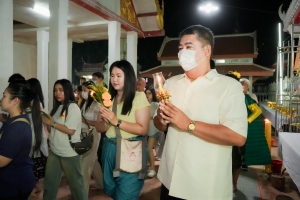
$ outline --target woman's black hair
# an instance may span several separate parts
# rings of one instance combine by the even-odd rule
[[[132,108],[132,103],[135,96],[136,88],[136,78],[133,67],[132,66],[128,61],[124,60],[119,60],[121,61],[115,61],[110,67],[110,75],[114,67],[116,67],[120,69],[124,72],[124,83],[123,94],[120,101],[124,101],[123,106],[121,113],[123,115],[130,114],[130,112]],[[113,100],[116,95],[117,95],[117,90],[115,90],[110,80],[109,85],[109,91],[112,97]]]
[[[152,102],[158,102],[158,100],[156,96],[155,90],[154,90],[153,86],[149,86],[145,91],[145,95],[146,93],[146,91],[149,90],[151,92],[152,96]]]
[[[65,79],[60,79],[55,82],[53,88],[53,108],[49,115],[53,116],[56,112],[59,106],[63,104],[63,107],[60,115],[62,115],[66,109],[69,103],[71,102],[75,102],[75,99],[71,82],[69,80]],[[59,84],[62,86],[64,94],[64,100],[62,103],[58,101],[57,100],[54,96],[55,89],[55,85],[56,85]]]
[[[81,92],[82,92],[82,85],[78,85],[80,86],[77,86],[77,90]]]
[[[8,80],[9,84],[10,83],[16,80],[25,80],[25,78],[20,74],[18,73],[14,73],[16,74],[11,75]]]
[[[85,101],[80,105],[80,109],[82,108],[85,102],[86,102],[85,112],[86,112],[94,100],[91,95],[91,92],[93,91],[89,91],[88,94],[88,98],[87,100],[83,99]],[[87,88],[88,88],[88,86],[92,85],[96,85],[91,81],[85,81],[87,82],[83,82],[82,85],[83,86]]]
[[[30,89],[30,87],[25,84],[23,84],[11,82],[7,88],[6,90],[11,96],[11,100],[18,98],[20,102],[20,108],[22,111],[22,113],[26,111],[26,109],[30,107],[31,102],[32,102],[32,106],[31,110],[32,114],[32,119],[34,130],[35,137],[36,141],[34,148],[34,150],[39,150],[41,145],[42,135],[41,136],[43,126],[42,123],[41,115],[40,110],[40,101],[38,96],[34,91]]]
[[[45,108],[44,99],[44,98],[41,85],[38,79],[34,78],[29,79],[27,80],[30,86],[30,87],[38,96],[43,108]]]

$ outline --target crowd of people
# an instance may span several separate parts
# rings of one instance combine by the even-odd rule
[[[158,102],[154,88],[148,85],[144,78],[136,78],[132,64],[125,60],[115,61],[109,68],[110,75],[108,86],[104,83],[104,75],[100,72],[92,73],[92,80],[80,79],[78,90],[79,98],[76,102],[71,82],[66,79],[56,80],[50,93],[54,98],[51,113],[43,112],[44,104],[43,92],[39,81],[34,78],[27,80],[20,74],[13,74],[9,79],[1,101],[1,110],[7,114],[0,114],[0,120],[3,124],[0,130],[0,200],[27,200],[31,193],[40,192],[39,179],[44,178],[43,200],[52,200],[56,198],[62,175],[64,174],[68,182],[74,200],[87,200],[89,191],[91,176],[95,181],[95,187],[103,189],[107,195],[117,200],[131,200],[138,199],[146,176],[151,178],[156,176],[154,147],[159,136],[167,133],[166,140],[157,176],[162,183],[160,200],[189,199],[232,200],[232,193],[238,190],[237,181],[241,165],[271,164],[271,158],[263,132],[261,112],[256,100],[247,93],[249,82],[245,79],[240,80],[236,73],[230,73],[226,76],[219,74],[214,67],[211,58],[214,45],[214,36],[208,28],[196,24],[184,30],[179,35],[180,40],[178,58],[185,73],[169,78],[163,87],[170,93],[170,100]],[[93,142],[91,149],[80,156],[69,143],[81,142],[81,129],[92,128]],[[106,107],[92,98],[94,92],[91,86],[100,85],[108,88],[113,105]],[[132,147],[142,145],[138,151],[132,151],[129,156],[130,162],[123,158],[126,153],[122,150],[125,143]],[[136,162],[139,170],[133,172],[124,170],[134,166],[129,166],[131,161]],[[44,160],[44,168],[33,167]],[[144,164],[147,160],[149,164],[148,171]],[[147,144],[143,143],[147,137]],[[259,150],[256,146],[259,141]]]

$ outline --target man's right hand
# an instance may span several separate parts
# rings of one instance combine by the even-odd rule
[[[2,122],[6,121],[8,117],[7,114],[1,113],[0,116],[0,122]]]

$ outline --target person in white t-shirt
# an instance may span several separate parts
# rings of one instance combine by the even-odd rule
[[[213,51],[214,39],[212,32],[207,28],[200,25],[194,25],[182,31],[179,36],[179,62],[185,73],[173,77],[167,80],[164,87],[171,95],[169,101],[161,102],[157,114],[154,118],[154,124],[161,131],[168,131],[157,177],[162,182],[161,195],[162,200],[180,199],[197,200],[232,200],[233,196],[232,191],[232,157],[232,146],[241,146],[245,144],[247,133],[247,112],[245,108],[244,97],[241,84],[229,77],[224,76],[220,74],[214,69],[210,69],[210,59]],[[170,122],[168,127],[166,121]]]
[[[54,98],[53,108],[50,114],[50,119],[45,116],[42,116],[43,123],[47,125],[50,134],[49,138],[50,142],[50,150],[47,162],[44,184],[44,193],[43,200],[55,200],[62,174],[63,172],[67,179],[74,200],[87,200],[88,198],[87,194],[84,188],[82,169],[82,156],[78,155],[71,146],[69,140],[70,135],[72,143],[80,142],[81,126],[81,115],[80,110],[76,103],[74,103],[75,98],[74,95],[71,82],[65,79],[60,79],[55,82],[53,90]]]
[[[92,90],[88,89],[88,86],[95,85],[91,80],[86,82],[82,83],[82,97],[84,100],[83,104],[80,108],[84,118],[82,118],[82,128],[88,128],[87,123],[90,128],[94,128],[93,133],[93,141],[92,148],[87,152],[83,156],[83,161],[82,168],[83,172],[85,188],[88,194],[89,192],[90,180],[92,175],[96,183],[96,187],[103,190],[103,175],[101,166],[97,159],[97,152],[99,144],[101,138],[101,134],[95,130],[95,126],[99,112],[100,104],[93,99],[91,95]]]

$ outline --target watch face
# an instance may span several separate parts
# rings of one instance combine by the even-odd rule
[[[189,124],[189,128],[192,132],[195,128],[195,124]]]

